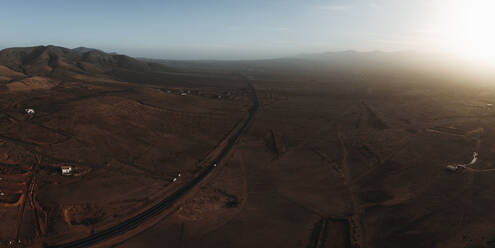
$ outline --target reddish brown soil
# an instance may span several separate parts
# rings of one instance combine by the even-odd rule
[[[352,78],[323,75],[312,81],[302,74],[289,77],[259,74],[252,77],[262,104],[254,124],[234,149],[213,182],[203,188],[175,214],[149,230],[123,243],[119,247],[303,247],[488,247],[493,243],[495,223],[490,205],[495,201],[493,196],[494,184],[489,182],[493,171],[468,171],[452,174],[445,170],[446,165],[453,162],[470,160],[474,150],[484,154],[475,168],[494,168],[491,162],[495,157],[492,118],[495,110],[486,107],[495,94],[494,88],[443,84],[430,85],[410,83],[396,84],[377,81],[372,77],[350,84],[341,83]],[[317,226],[326,220],[325,229]]]
[[[380,72],[295,70],[271,69],[255,69],[224,65],[202,69],[200,62],[194,71],[154,71],[155,66],[112,57],[113,64],[95,64],[90,57],[58,57],[68,51],[59,49],[45,50],[36,48],[39,58],[26,65],[16,60],[6,62],[10,69],[0,68],[0,119],[0,176],[9,181],[1,187],[27,196],[25,206],[1,207],[0,241],[5,242],[19,237],[25,246],[47,243],[56,244],[88,236],[137,214],[171,193],[202,169],[201,162],[248,112],[250,91],[239,73],[246,75],[255,87],[261,105],[253,122],[211,177],[180,202],[178,210],[169,214],[152,227],[123,241],[115,247],[359,247],[363,248],[430,247],[492,247],[495,242],[495,216],[491,212],[495,201],[493,180],[495,152],[494,109],[489,106],[495,98],[494,87],[454,83],[450,78],[431,78],[424,75],[385,70]],[[445,165],[470,161],[473,151],[481,155],[473,168],[454,173],[445,170]],[[22,84],[29,90],[15,91],[7,83],[38,79],[43,77],[44,83]],[[60,165],[72,165],[80,171],[80,176],[62,177],[59,170]],[[26,107],[33,107],[37,113],[30,117],[23,112]],[[170,181],[179,169],[183,175],[174,185]],[[45,59],[55,57],[57,63],[44,63]],[[10,201],[10,195],[0,200]]]
[[[191,179],[194,174],[201,170],[200,163],[235,126],[245,117],[250,103],[247,98],[247,86],[236,76],[215,77],[198,75],[179,75],[174,78],[191,82],[186,85],[165,80],[160,84],[149,84],[117,81],[98,74],[79,74],[70,79],[60,77],[56,75],[23,77],[2,67],[5,75],[11,79],[0,92],[0,191],[7,194],[0,197],[2,222],[0,236],[2,243],[17,239],[18,232],[24,245],[29,245],[41,242],[52,244],[74,240],[116,224],[147,208]],[[79,172],[74,176],[62,176],[59,169],[63,164],[72,166]],[[21,194],[28,196],[25,203],[14,205]],[[25,114],[24,108],[33,108],[37,112],[33,115]],[[177,182],[172,183],[171,179],[177,176],[178,170],[182,175]],[[31,66],[29,70],[44,71],[41,63],[40,68]],[[217,80],[220,84],[214,88],[209,81]],[[27,171],[32,174],[16,180]]]

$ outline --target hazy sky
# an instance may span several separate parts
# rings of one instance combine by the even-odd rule
[[[242,59],[276,57],[304,53],[344,50],[382,50],[386,51],[407,50],[430,50],[438,45],[440,39],[433,23],[439,23],[439,16],[445,15],[445,9],[454,11],[451,5],[461,0],[375,0],[371,1],[359,0],[336,1],[308,0],[218,0],[214,1],[200,0],[155,1],[151,0],[132,1],[126,0],[86,0],[82,1],[58,0],[22,0],[8,1],[0,0],[0,48],[51,44],[69,47],[85,46],[137,56],[160,58],[183,59]]]

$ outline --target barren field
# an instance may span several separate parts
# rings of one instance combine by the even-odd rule
[[[173,247],[413,247],[488,247],[494,243],[495,216],[490,213],[493,197],[494,184],[489,182],[494,173],[492,160],[495,156],[493,118],[495,113],[490,104],[495,92],[492,88],[443,84],[411,83],[416,78],[403,78],[404,83],[392,83],[393,78],[380,80],[370,77],[343,76],[334,74],[308,76],[304,74],[289,76],[259,73],[250,77],[256,89],[261,105],[254,123],[235,148],[212,182],[204,187],[193,196],[173,215],[150,229],[118,246],[123,248],[168,246]],[[474,151],[480,152],[480,158],[470,171],[452,172],[445,170],[446,164],[470,162]]]
[[[112,79],[103,75],[77,75],[72,79],[56,76],[27,76],[2,67],[2,77],[8,78],[0,92],[0,212],[2,219],[0,238],[3,244],[19,240],[25,246],[68,242],[122,222],[149,207],[187,182],[202,169],[202,161],[245,116],[249,105],[246,86],[237,76],[220,77],[179,75],[175,77],[176,81],[162,77],[161,83],[128,82]],[[71,166],[74,172],[72,176],[61,176],[61,166]],[[210,80],[217,80],[220,84],[212,88]],[[28,113],[26,109],[33,109],[36,113]],[[176,82],[191,81],[187,85]]]
[[[246,102],[241,99],[232,100],[206,96],[176,94],[167,88],[144,86],[124,83],[116,84],[99,84],[79,82],[64,82],[51,89],[41,89],[35,85],[28,93],[10,89],[2,93],[2,118],[0,140],[1,157],[0,163],[6,167],[22,168],[35,175],[37,189],[35,193],[41,214],[45,217],[41,230],[37,230],[36,225],[27,222],[30,214],[25,210],[22,225],[33,229],[21,232],[23,239],[31,240],[41,231],[46,242],[69,240],[122,221],[147,207],[171,190],[186,181],[200,169],[200,162],[237,123],[243,116]],[[80,174],[73,177],[60,176],[60,166],[72,166]],[[1,240],[15,240],[15,228],[9,232],[1,232]],[[11,223],[2,227],[12,227],[18,224],[17,211],[10,211]],[[24,108],[32,108],[36,110],[34,117],[24,113]],[[180,172],[181,179],[174,184],[170,181]],[[207,89],[194,88],[198,92],[215,92]],[[5,175],[12,176],[18,173],[7,171]],[[33,177],[25,180],[30,184]]]
[[[305,247],[309,248],[492,247],[495,243],[495,216],[490,212],[495,201],[494,191],[495,128],[494,87],[398,70],[389,71],[295,68],[289,69],[275,62],[179,62],[159,64],[140,61],[123,55],[111,55],[95,50],[81,52],[57,47],[11,48],[0,53],[0,106],[0,247],[110,247],[129,248],[152,247]],[[62,175],[62,168],[72,168],[70,175]]]

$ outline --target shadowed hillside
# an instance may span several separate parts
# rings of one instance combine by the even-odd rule
[[[0,51],[0,65],[4,65],[11,70],[31,76],[45,76],[71,78],[76,74],[103,74],[113,70],[124,70],[145,72],[162,71],[172,71],[168,66],[140,61],[125,55],[108,54],[98,50],[80,47],[75,49],[70,49],[54,46],[36,46],[38,47],[16,48],[11,48]]]

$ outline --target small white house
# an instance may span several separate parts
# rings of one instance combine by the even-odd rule
[[[31,108],[26,108],[25,110],[26,114],[30,115],[34,115],[35,114],[35,110]]]
[[[72,166],[62,166],[60,167],[61,169],[61,174],[64,176],[68,176],[72,175]]]

